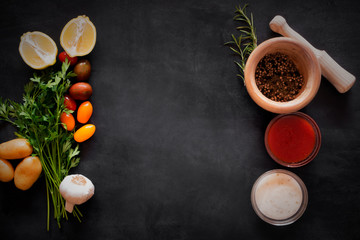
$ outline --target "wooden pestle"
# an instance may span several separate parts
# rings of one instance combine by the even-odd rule
[[[275,32],[287,37],[294,39],[309,47],[313,51],[319,62],[321,68],[321,72],[324,77],[329,80],[332,85],[341,93],[347,92],[354,84],[356,79],[355,76],[350,73],[343,68],[323,50],[319,50],[315,48],[306,40],[289,26],[286,21],[282,16],[277,15],[273,19],[269,24],[270,28]]]

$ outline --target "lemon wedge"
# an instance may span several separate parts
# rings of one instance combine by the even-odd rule
[[[61,33],[60,39],[60,43],[63,48],[70,57],[83,56],[89,54],[93,49],[95,45],[96,41],[96,29],[94,25],[87,16],[83,15],[73,19],[68,22],[63,29]]]
[[[20,55],[27,65],[34,69],[43,69],[47,67],[55,64],[56,60],[57,51],[57,47],[54,41],[47,35],[41,32],[36,31],[24,33],[21,37],[19,48]]]

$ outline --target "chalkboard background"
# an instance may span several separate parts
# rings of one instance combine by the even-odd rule
[[[233,62],[236,58],[224,44],[236,30],[237,23],[233,21],[235,6],[246,2],[227,0],[140,1],[136,0],[108,1],[4,1],[0,2],[0,77],[0,97],[21,101],[24,86],[34,71],[25,64],[18,53],[19,37],[27,31],[41,31],[52,37],[61,51],[59,39],[62,28],[70,19],[86,13],[96,26],[98,36],[95,48],[87,58],[91,61],[93,69],[89,82],[95,91],[91,99],[95,110],[91,120],[97,127],[94,137],[81,145],[81,163],[72,173],[81,173],[92,180],[96,188],[94,197],[79,208],[84,215],[82,224],[72,217],[58,229],[55,220],[51,220],[51,230],[46,232],[46,199],[45,182],[42,176],[30,190],[24,192],[15,188],[13,182],[0,184],[0,239],[7,239],[207,239],[356,239],[360,239],[360,158],[360,86],[357,82],[349,92],[341,94],[323,77],[318,95],[307,107],[301,110],[315,119],[322,133],[322,145],[318,156],[309,165],[291,170],[302,178],[309,190],[309,205],[304,215],[294,224],[283,227],[274,227],[259,219],[251,207],[250,194],[253,182],[265,171],[282,167],[268,157],[263,140],[266,126],[275,115],[260,108],[251,100],[241,80],[235,76],[239,72]],[[317,48],[325,50],[348,71],[359,78],[360,6],[357,1],[323,0],[319,1],[307,0],[298,1],[250,0],[248,11],[253,13],[259,42],[277,36],[267,25],[275,15],[279,14],[285,17],[290,25]],[[0,142],[13,139],[14,128],[2,122],[0,126]]]

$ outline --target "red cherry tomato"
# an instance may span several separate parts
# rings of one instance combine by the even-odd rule
[[[95,125],[92,124],[88,124],[83,126],[74,133],[74,138],[76,142],[83,142],[87,140],[91,137],[92,137],[95,132],[96,128]]]
[[[66,130],[71,131],[74,129],[75,125],[75,120],[72,114],[67,114],[64,112],[63,112],[60,117],[60,121],[65,124],[66,124],[66,129],[64,125],[63,126]]]
[[[70,95],[66,94],[64,96],[64,104],[66,108],[70,110],[75,111],[77,107],[77,105],[75,101]]]
[[[67,58],[69,63],[70,63],[71,66],[75,65],[77,63],[78,59],[75,55],[75,57],[71,57],[64,51],[60,53],[58,57],[59,57],[59,59],[61,62],[65,62],[66,57]]]
[[[83,101],[89,99],[91,96],[93,91],[91,85],[85,82],[79,82],[77,83],[72,85],[69,90],[69,93],[72,98],[76,100],[80,100]]]
[[[89,120],[93,112],[93,107],[89,100],[85,102],[83,102],[79,107],[77,113],[77,121],[84,124],[85,123]]]

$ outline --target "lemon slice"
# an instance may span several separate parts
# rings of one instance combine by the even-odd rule
[[[70,57],[83,56],[89,54],[93,49],[95,45],[96,41],[96,29],[94,25],[87,16],[83,15],[73,19],[68,22],[63,29],[61,33],[60,40],[60,44]]]
[[[56,60],[57,51],[57,47],[54,41],[47,35],[41,32],[36,31],[24,33],[21,37],[19,48],[20,55],[27,65],[34,69],[43,69],[47,67],[55,64]]]

